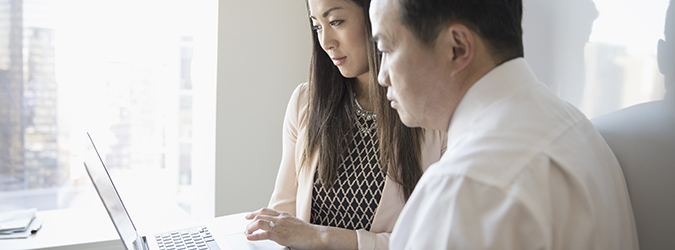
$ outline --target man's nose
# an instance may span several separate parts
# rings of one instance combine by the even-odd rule
[[[381,62],[381,66],[378,73],[378,81],[380,85],[387,87],[391,86],[390,81],[389,75],[386,62],[386,56],[382,56]]]

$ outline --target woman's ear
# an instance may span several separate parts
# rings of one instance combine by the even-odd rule
[[[475,43],[473,34],[466,26],[459,24],[454,24],[447,27],[441,31],[435,45],[438,51],[447,55],[446,59],[451,61],[452,65],[450,73],[455,74],[465,69],[475,56]]]

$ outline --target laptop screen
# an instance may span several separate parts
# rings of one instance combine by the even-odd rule
[[[137,232],[128,214],[104,164],[90,134],[87,133],[90,143],[87,147],[84,165],[96,189],[124,244],[127,249],[136,249],[133,244],[138,238]]]

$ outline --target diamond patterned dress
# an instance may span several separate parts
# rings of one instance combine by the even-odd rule
[[[361,114],[368,111],[357,110],[358,118],[355,125],[356,132],[346,154],[342,156],[342,161],[338,169],[338,177],[331,190],[327,190],[318,180],[318,170],[315,176],[312,197],[311,223],[320,225],[343,228],[353,230],[361,229],[370,230],[371,225],[381,197],[386,175],[380,168],[378,140],[376,134],[376,121],[374,116],[369,117]]]

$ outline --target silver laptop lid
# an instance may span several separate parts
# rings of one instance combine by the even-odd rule
[[[146,248],[138,234],[133,223],[130,218],[106,168],[90,134],[86,133],[90,142],[87,147],[84,164],[89,176],[97,191],[123,243],[128,250],[144,249]]]

